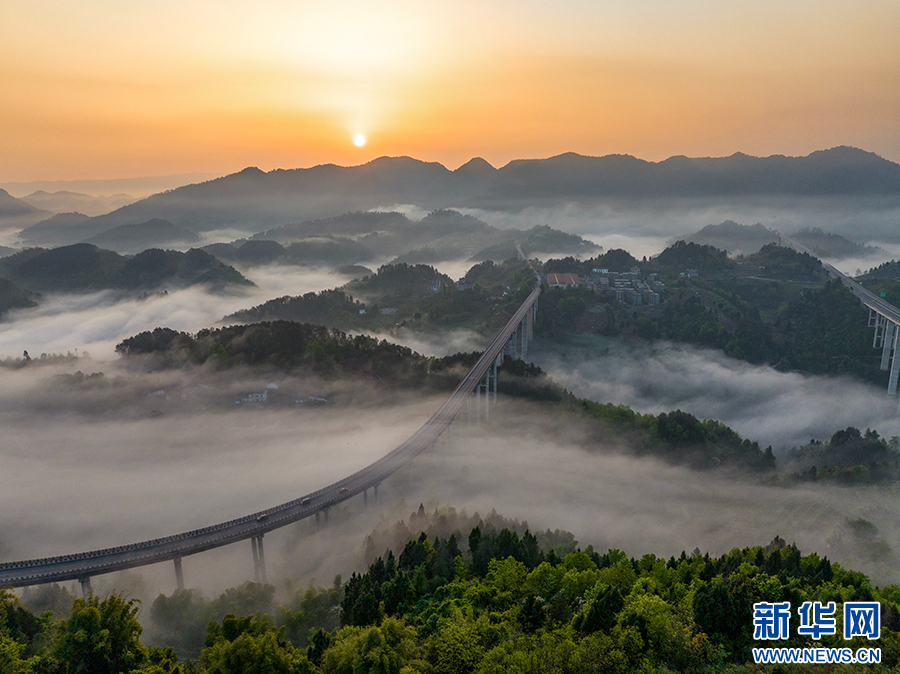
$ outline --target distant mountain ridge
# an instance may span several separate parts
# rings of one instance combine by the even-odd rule
[[[290,246],[296,253],[315,239],[330,238],[333,245],[343,241],[341,248],[344,263],[373,262],[380,257],[395,256],[395,262],[432,264],[461,258],[479,262],[489,258],[498,261],[517,257],[517,243],[526,255],[543,254],[579,255],[599,253],[599,247],[577,235],[568,234],[544,225],[525,231],[513,228],[503,229],[492,226],[475,217],[449,209],[434,210],[419,221],[413,221],[403,214],[394,212],[355,212],[324,219],[284,225],[261,232],[251,237],[250,243],[279,243]],[[209,251],[228,259],[229,251],[217,245]],[[337,265],[341,260],[336,248],[327,261]],[[355,250],[347,244],[354,244]]]
[[[627,155],[591,157],[568,153],[546,159],[516,160],[497,170],[478,157],[453,171],[438,163],[403,157],[383,157],[359,166],[343,167],[332,164],[289,170],[279,169],[266,173],[254,167],[224,177],[160,193],[91,220],[96,226],[110,228],[157,218],[200,232],[231,226],[250,233],[291,222],[320,219],[355,210],[363,211],[411,203],[428,210],[465,207],[495,209],[544,203],[614,199],[635,199],[769,195],[827,196],[900,195],[900,166],[869,152],[849,147],[838,147],[801,157],[772,156],[761,158],[739,153],[723,158],[692,158],[677,156],[655,164]]]
[[[37,208],[57,213],[70,212],[76,211],[91,216],[98,216],[134,202],[136,198],[129,195],[120,193],[109,196],[96,196],[68,191],[57,191],[52,193],[42,190],[38,190],[20,199]]]
[[[35,207],[23,200],[14,197],[4,190],[0,188],[0,229],[7,228],[16,228],[27,227],[53,215],[53,213]]]

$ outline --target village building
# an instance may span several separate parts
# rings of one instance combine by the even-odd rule
[[[546,275],[549,287],[557,287],[566,288],[577,287],[581,285],[581,280],[575,273],[549,273]]]

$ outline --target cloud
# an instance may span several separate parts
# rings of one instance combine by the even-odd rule
[[[630,406],[640,412],[658,413],[679,408],[701,418],[717,419],[730,426],[743,436],[780,450],[808,442],[810,438],[827,439],[837,430],[852,426],[877,428],[883,436],[900,435],[900,421],[896,414],[897,401],[886,398],[884,389],[844,377],[821,377],[779,372],[765,366],[757,366],[729,358],[720,352],[671,343],[629,344],[611,338],[584,335],[559,345],[532,343],[529,357],[542,367],[559,383],[580,397]]]
[[[537,224],[546,224],[564,231],[581,235],[603,246],[602,237],[652,238],[654,247],[645,253],[642,249],[628,250],[639,257],[660,252],[668,244],[658,245],[696,232],[705,226],[731,220],[748,225],[759,223],[788,235],[804,227],[815,227],[841,234],[854,241],[874,240],[900,243],[896,225],[900,211],[900,204],[896,198],[840,198],[760,197],[730,198],[655,199],[639,202],[608,199],[594,203],[572,203],[560,206],[530,206],[514,212],[463,208],[456,209],[498,227],[527,229]]]
[[[787,488],[760,485],[729,479],[714,472],[700,473],[647,458],[640,459],[618,453],[615,447],[598,440],[593,451],[585,451],[567,441],[567,433],[534,409],[507,410],[500,411],[492,425],[466,433],[461,430],[450,447],[428,455],[414,466],[432,505],[441,502],[484,513],[495,507],[501,514],[527,520],[532,529],[561,528],[574,532],[581,546],[592,544],[600,551],[612,546],[638,556],[650,552],[666,557],[696,548],[720,555],[733,548],[768,543],[776,534],[798,545],[806,555],[814,551],[834,557],[839,552],[828,542],[846,518],[862,517],[875,523],[895,550],[898,544],[896,520],[900,507],[890,490],[842,488],[822,485]],[[855,568],[878,574],[880,581],[895,582],[900,577],[896,569],[852,559]]]
[[[124,298],[120,293],[109,291],[78,295],[47,294],[38,308],[11,311],[0,325],[0,357],[20,357],[25,349],[34,357],[41,353],[65,353],[76,349],[88,351],[93,358],[103,360],[115,359],[114,346],[126,337],[161,326],[191,332],[213,325],[226,315],[285,294],[297,295],[345,283],[348,278],[324,270],[287,266],[271,266],[251,269],[247,273],[259,287],[230,294],[214,294],[198,287],[172,291],[165,295],[152,295],[144,299]]]

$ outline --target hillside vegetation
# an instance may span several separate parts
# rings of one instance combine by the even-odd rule
[[[658,305],[632,307],[615,301],[612,296],[585,289],[550,289],[543,294],[535,326],[537,334],[549,337],[566,332],[594,332],[611,336],[635,337],[647,340],[667,339],[722,350],[726,355],[758,364],[768,363],[782,370],[798,370],[815,374],[846,374],[881,384],[887,381],[879,367],[880,353],[871,347],[872,336],[867,319],[867,311],[839,280],[829,280],[818,259],[769,243],[753,254],[732,259],[711,246],[679,241],[650,260],[638,262],[624,251],[610,251],[602,256],[585,261],[548,259],[544,270],[586,272],[600,266],[621,272],[639,266],[642,279],[653,273],[666,284]],[[887,299],[900,301],[900,284],[882,279],[873,288],[885,287]],[[694,269],[699,275],[684,273]]]
[[[582,549],[566,532],[539,532],[496,526],[496,517],[460,528],[468,520],[449,508],[429,516],[422,507],[410,517],[406,540],[378,555],[362,574],[354,573],[346,582],[338,575],[329,589],[310,585],[276,605],[274,586],[248,582],[209,602],[192,589],[158,597],[149,609],[149,621],[157,646],[144,647],[137,603],[119,594],[69,599],[62,589],[31,597],[58,610],[38,618],[9,592],[0,590],[0,660],[4,672],[145,672],[178,674],[337,674],[346,673],[437,674],[510,672],[564,674],[652,672],[761,672],[752,662],[755,602],[788,602],[793,611],[804,601],[834,602],[838,617],[845,602],[879,602],[880,639],[823,635],[817,642],[799,632],[793,619],[787,639],[762,644],[780,647],[881,648],[881,664],[841,668],[848,672],[892,671],[900,662],[898,587],[874,588],[866,576],[813,553],[806,554],[777,536],[768,544],[737,548],[716,558],[696,550],[667,558],[648,553],[633,558],[614,548],[601,553],[589,545]],[[820,671],[822,664],[791,668],[793,672]],[[183,663],[178,655],[200,658]]]
[[[151,248],[133,256],[126,256],[85,243],[52,249],[30,248],[0,260],[0,275],[27,288],[42,291],[68,292],[106,289],[131,290],[208,285],[218,289],[229,285],[248,286],[253,284],[232,267],[223,264],[202,250],[192,249],[184,253]]]

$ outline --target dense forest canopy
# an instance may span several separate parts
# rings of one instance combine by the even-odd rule
[[[541,413],[563,425],[583,428],[582,441],[587,449],[607,446],[612,438],[631,452],[656,456],[670,462],[702,469],[728,469],[769,481],[834,480],[841,484],[887,483],[896,478],[900,459],[900,439],[886,440],[870,429],[864,436],[854,427],[839,432],[825,445],[814,443],[794,456],[779,473],[772,447],[763,448],[716,420],[702,420],[681,410],[645,415],[623,405],[579,398],[554,382],[538,366],[511,358],[502,365],[498,388],[503,395],[541,406]],[[479,352],[461,353],[439,358],[423,356],[405,347],[363,335],[351,336],[333,329],[286,320],[203,330],[194,335],[165,328],[144,332],[122,341],[116,351],[131,360],[149,356],[155,367],[178,368],[194,364],[219,369],[246,366],[308,373],[331,378],[376,377],[380,388],[450,392],[479,357]]]
[[[409,519],[440,533],[409,533],[375,558],[364,572],[344,580],[338,575],[330,588],[309,585],[276,602],[274,586],[248,582],[209,601],[192,589],[158,596],[146,613],[121,593],[72,599],[59,587],[25,593],[31,605],[52,608],[39,618],[8,591],[0,591],[0,666],[3,672],[138,672],[198,674],[383,672],[413,674],[520,672],[583,673],[760,671],[752,664],[752,649],[761,643],[754,639],[754,603],[787,601],[794,610],[805,601],[835,602],[838,614],[845,602],[877,602],[880,616],[879,640],[822,635],[818,643],[798,631],[799,621],[791,621],[787,638],[762,645],[782,647],[881,648],[881,664],[847,671],[890,671],[900,663],[900,587],[875,588],[866,576],[816,554],[806,554],[777,536],[768,544],[735,549],[716,558],[696,550],[666,559],[649,553],[633,558],[614,548],[601,553],[589,545],[582,549],[565,533],[520,531],[495,517],[458,529],[465,521],[452,508],[429,514],[421,507]],[[140,640],[147,625],[151,647]]]
[[[183,287],[200,284],[221,287],[231,284],[247,286],[253,284],[232,267],[225,265],[204,251],[197,249],[182,252],[152,248],[133,256],[123,255],[86,243],[51,249],[30,248],[0,260],[0,275],[30,289],[67,292],[106,289],[133,290],[163,287]]]

